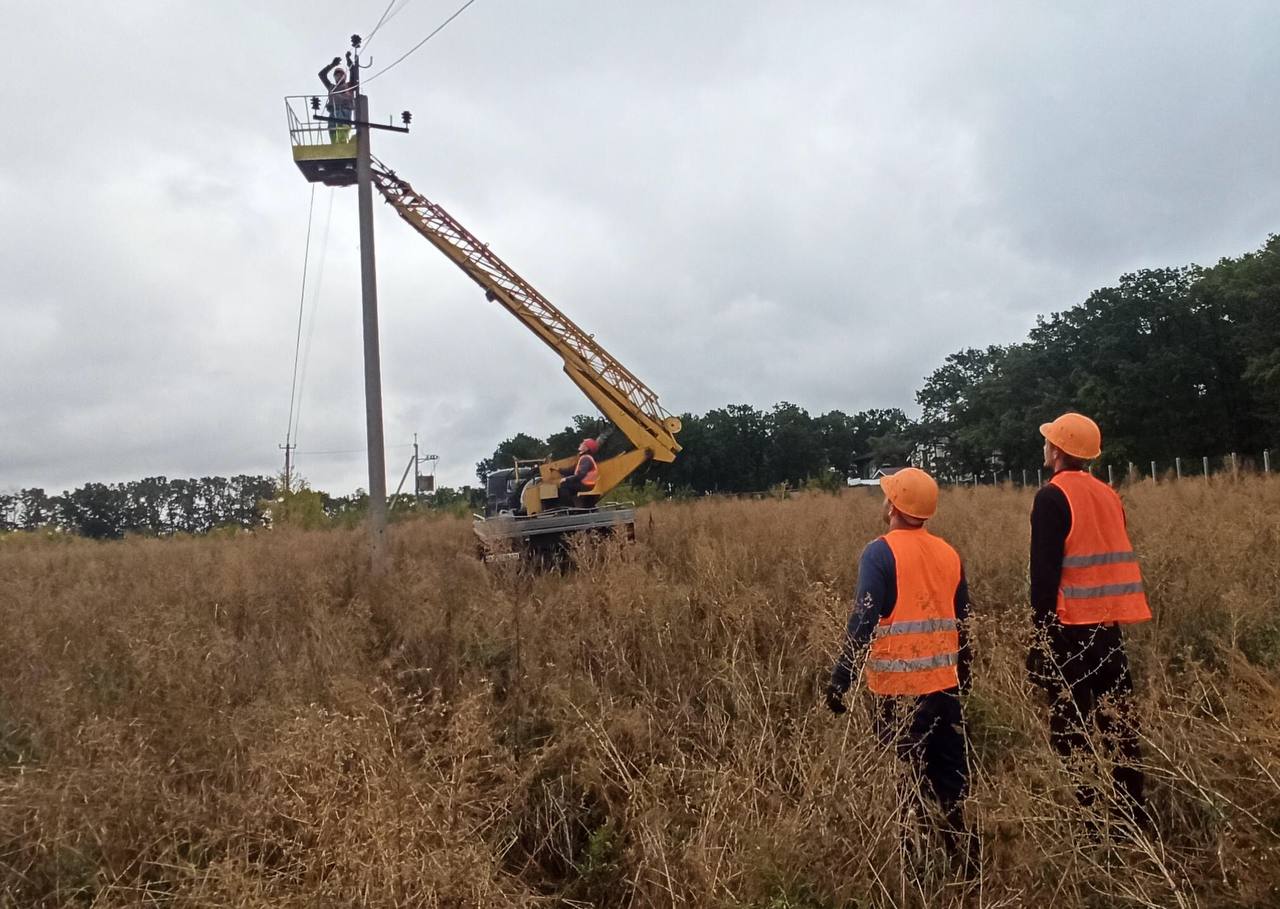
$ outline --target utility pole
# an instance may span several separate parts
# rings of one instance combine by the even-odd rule
[[[387,515],[384,442],[375,256],[372,205],[371,155],[367,96],[361,91],[357,97],[357,176],[361,269],[367,446],[369,482],[369,525],[372,564],[376,575],[385,565]]]
[[[291,453],[297,447],[286,439],[286,443],[277,447],[284,451],[284,494],[288,494],[292,491],[291,480]]]
[[[369,123],[369,100],[360,88],[360,35],[351,35],[351,45],[357,56],[353,61],[348,53],[352,74],[349,86],[338,93],[354,92],[356,141],[355,152],[360,241],[363,342],[368,470],[368,510],[372,567],[375,575],[385,567],[387,508],[383,420],[372,196],[372,161],[370,139],[373,128],[408,133],[411,116],[407,110],[401,114],[403,126]],[[331,85],[329,115],[320,115],[321,101],[317,95],[310,98],[311,116],[304,125],[289,106],[290,128],[294,143],[295,160],[309,182],[323,182],[332,186],[350,186],[351,145],[346,141],[347,130],[352,125],[350,112],[346,106],[332,104],[335,90]],[[307,146],[308,156],[304,159],[297,157],[301,146]],[[328,122],[329,128],[313,126],[311,121]],[[326,130],[332,141],[323,141]]]
[[[420,505],[421,501],[419,466],[420,462],[418,440],[417,433],[415,433],[413,446],[414,450],[413,460],[414,478],[414,497],[415,505]]]

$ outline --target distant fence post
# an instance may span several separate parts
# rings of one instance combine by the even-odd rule
[[[1207,483],[1209,477],[1209,458],[1205,455],[1202,459],[1204,477]]]
[[[1113,467],[1109,462],[1107,466],[1108,484],[1115,486],[1113,471]]]
[[[1022,471],[1022,486],[1025,488],[1027,485],[1027,472],[1025,468]],[[1265,459],[1265,453],[1264,455],[1264,461]]]
[[[1042,474],[1042,470],[1037,468],[1037,485],[1039,486],[1043,485]]]
[[[1231,461],[1233,480],[1238,479],[1238,465],[1237,454],[1233,451],[1230,455]]]
[[[1136,466],[1133,461],[1128,462],[1127,475],[1127,479],[1129,483],[1134,482],[1136,474]]]
[[[1175,466],[1176,476],[1179,480],[1182,478],[1181,459],[1180,457],[1175,457]]]
[[[1263,456],[1264,474],[1269,476],[1270,470],[1269,449],[1264,449]]]

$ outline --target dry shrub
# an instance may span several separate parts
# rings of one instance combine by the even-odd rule
[[[1042,705],[1024,681],[1029,489],[948,489],[935,528],[963,553],[975,603],[975,682],[969,701],[974,791],[967,810],[985,852],[980,880],[962,887],[927,838],[911,862],[902,853],[894,760],[873,739],[869,698],[858,694],[844,719],[826,714],[818,698],[841,635],[860,548],[879,531],[879,497],[866,489],[780,500],[659,503],[641,513],[638,543],[577,546],[574,569],[558,573],[479,565],[464,520],[415,521],[393,527],[394,570],[382,580],[366,577],[360,533],[283,531],[221,539],[132,540],[111,544],[11,536],[0,539],[0,896],[7,905],[340,906],[711,906],[786,909],[846,906],[1272,906],[1280,903],[1280,484],[1261,480],[1133,486],[1125,493],[1157,620],[1130,633],[1157,834],[1136,837],[1104,809],[1086,818],[1071,797],[1073,781],[1047,746]]]

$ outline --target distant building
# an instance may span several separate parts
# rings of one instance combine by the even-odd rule
[[[905,466],[879,467],[873,472],[871,479],[877,481],[882,477],[891,476],[906,468]]]

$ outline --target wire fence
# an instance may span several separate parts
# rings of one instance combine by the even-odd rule
[[[1089,469],[1092,474],[1114,486],[1145,482],[1157,483],[1190,480],[1208,482],[1214,479],[1237,479],[1247,475],[1272,476],[1273,458],[1269,449],[1264,449],[1258,456],[1233,452],[1223,455],[1190,458],[1176,457],[1170,462],[1154,460],[1141,464],[1130,461],[1122,463],[1106,462],[1092,465]],[[1034,469],[1003,468],[951,480],[951,485],[962,486],[994,485],[1041,486],[1051,475],[1050,469],[1041,467]]]

